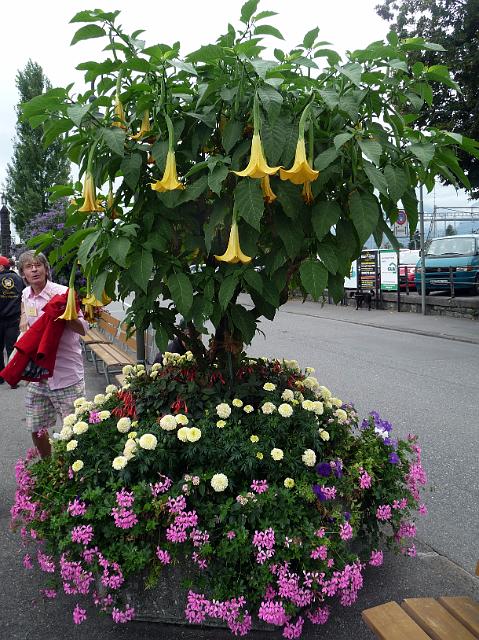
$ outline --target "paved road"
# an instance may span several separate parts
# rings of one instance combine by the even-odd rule
[[[478,473],[477,454],[478,432],[477,401],[479,386],[479,325],[473,321],[445,318],[424,318],[410,314],[359,311],[292,301],[278,315],[273,325],[267,322],[262,325],[267,337],[256,336],[250,353],[298,359],[303,366],[314,366],[320,380],[344,400],[352,400],[362,415],[374,408],[394,423],[398,436],[417,431],[424,448],[424,459],[434,490],[427,498],[430,514],[420,525],[420,556],[415,560],[387,556],[384,568],[370,570],[358,603],[349,609],[335,609],[332,620],[324,629],[308,630],[305,637],[326,640],[371,640],[372,635],[359,618],[361,610],[388,600],[430,595],[470,595],[479,599],[479,580],[471,576],[478,558]],[[222,640],[232,637],[224,631],[139,623],[120,627],[94,613],[79,629],[71,626],[71,611],[75,603],[65,596],[44,604],[38,594],[41,578],[37,572],[25,572],[21,566],[22,550],[17,536],[8,530],[8,513],[14,488],[12,469],[15,461],[29,445],[29,436],[24,430],[22,398],[23,388],[12,391],[4,385],[0,387],[0,422],[4,435],[0,452],[0,639],[5,640],[54,640],[68,637],[92,640],[141,640],[152,636],[167,640]],[[87,386],[90,395],[103,390],[104,380],[87,367]],[[276,639],[278,634],[259,634],[256,638]]]

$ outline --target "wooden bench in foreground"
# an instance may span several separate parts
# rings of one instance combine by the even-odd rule
[[[91,360],[91,345],[96,344],[111,343],[117,335],[120,325],[120,321],[105,310],[102,310],[96,328],[92,328],[88,330],[85,336],[81,336],[82,345],[85,351],[87,358]]]
[[[120,333],[115,339],[115,343],[95,343],[88,345],[93,355],[97,372],[105,374],[107,384],[111,384],[111,376],[116,373],[119,373],[125,365],[129,364],[133,365],[137,362],[136,351],[136,339],[133,337],[127,337],[126,328],[124,325],[120,325]]]
[[[468,597],[441,597],[439,598],[417,598],[405,599],[400,607],[395,601],[390,602],[362,611],[362,618],[380,640],[479,640],[479,604]]]

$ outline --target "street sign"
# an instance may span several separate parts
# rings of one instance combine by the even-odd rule
[[[407,219],[407,215],[405,211],[406,210],[398,210],[397,224],[399,225],[403,225],[406,223]]]

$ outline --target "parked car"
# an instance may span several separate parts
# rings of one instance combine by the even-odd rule
[[[440,290],[451,291],[451,278],[454,287],[454,291],[459,290],[463,291],[468,290],[472,291],[475,295],[479,295],[479,236],[472,234],[441,237],[433,239],[426,250],[425,259],[425,290],[427,295],[430,291],[436,291]],[[418,264],[415,271],[415,279],[417,291],[421,292],[421,278],[422,266]]]
[[[413,250],[406,249],[400,250],[399,261],[399,281],[400,289],[403,290],[407,289],[412,290],[416,290],[415,277],[415,268],[419,260],[420,256],[419,250]]]

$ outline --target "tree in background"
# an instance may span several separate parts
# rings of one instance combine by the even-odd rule
[[[56,183],[69,181],[70,164],[63,149],[61,139],[45,140],[44,118],[29,122],[20,117],[21,104],[38,96],[51,89],[50,82],[44,74],[41,66],[30,60],[22,71],[17,72],[16,83],[20,96],[20,101],[17,109],[18,117],[12,162],[8,165],[5,189],[12,214],[12,219],[19,234],[25,240],[26,228],[33,217],[50,209],[49,188]]]
[[[384,19],[392,23],[393,30],[402,38],[420,37],[443,46],[441,50],[424,52],[417,51],[422,61],[416,63],[421,69],[425,66],[440,74],[444,64],[451,70],[452,76],[461,88],[461,92],[446,82],[436,88],[433,96],[426,87],[420,98],[412,96],[412,100],[426,102],[429,106],[423,112],[418,121],[420,125],[432,125],[455,132],[459,132],[475,139],[479,139],[479,111],[477,107],[477,97],[479,93],[479,0],[383,0],[376,8],[378,14]],[[479,156],[460,153],[461,163],[470,180],[473,189],[472,198],[479,198]],[[442,180],[448,183],[456,184],[456,180],[451,176],[443,176]]]

